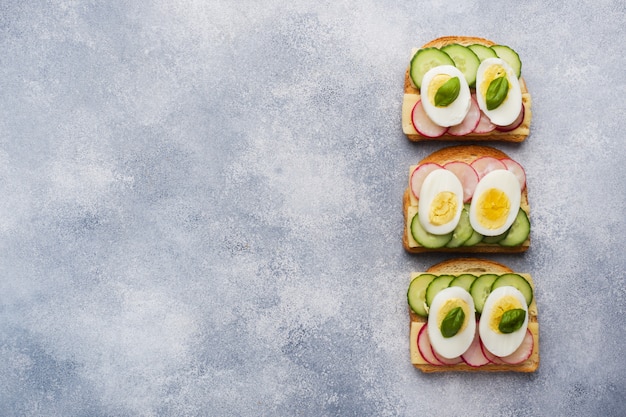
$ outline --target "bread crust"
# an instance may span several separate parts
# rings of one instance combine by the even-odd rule
[[[403,131],[409,140],[416,142],[423,141],[488,141],[521,142],[527,138],[530,132],[530,124],[532,117],[532,112],[531,108],[532,101],[523,76],[519,79],[522,95],[522,99],[525,109],[525,115],[522,124],[517,128],[508,132],[504,132],[496,130],[488,133],[473,133],[463,136],[457,136],[446,134],[435,138],[431,138],[420,135],[414,128],[410,117],[413,107],[420,97],[420,91],[412,84],[410,76],[410,62],[405,72],[404,87],[404,94],[402,108],[402,121]],[[461,36],[444,36],[432,40],[423,45],[421,48],[433,47],[440,48],[450,44],[457,43],[466,46],[474,44],[481,44],[488,47],[496,44],[495,42],[481,37]]]
[[[419,363],[413,363],[414,367],[425,373],[456,372],[516,372],[529,373],[534,372],[538,369],[540,361],[539,354],[538,320],[536,312],[536,308],[532,309],[529,308],[529,323],[536,327],[535,342],[532,355],[525,361],[517,365],[497,364],[492,363],[481,367],[473,367],[463,363],[455,365],[435,365]],[[470,273],[476,275],[486,273],[494,273],[498,274],[515,272],[507,266],[497,262],[489,260],[476,258],[459,258],[443,261],[428,268],[425,272],[436,274],[446,274],[459,275],[465,273]],[[409,307],[409,331],[415,322],[421,324],[426,323],[427,319],[416,314]],[[411,336],[410,342],[412,344],[417,342]],[[530,280],[532,285],[532,279],[528,277]]]
[[[463,246],[456,248],[427,248],[420,246],[414,247],[410,246],[409,239],[410,230],[408,226],[409,218],[408,210],[411,205],[411,195],[410,185],[408,185],[403,194],[403,206],[404,226],[402,236],[403,248],[410,253],[425,253],[434,252],[457,253],[521,253],[527,251],[530,246],[530,236],[522,245],[514,247],[506,247],[496,244],[479,243],[472,246]],[[507,154],[499,150],[489,146],[479,145],[457,145],[440,149],[425,157],[420,161],[418,165],[426,163],[435,163],[442,165],[454,161],[461,161],[469,164],[480,157],[487,156],[493,157],[498,159],[509,158]],[[528,184],[521,193],[521,202],[520,206],[530,217],[530,206],[528,202]]]

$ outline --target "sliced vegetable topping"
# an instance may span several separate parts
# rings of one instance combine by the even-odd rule
[[[506,165],[499,159],[492,157],[488,156],[484,156],[477,159],[470,164],[473,169],[475,170],[481,180],[486,174],[492,171],[499,169],[506,170]]]
[[[436,124],[429,118],[424,109],[420,99],[415,105],[412,111],[411,117],[413,126],[418,133],[423,136],[433,138],[439,137],[446,133],[447,127],[440,126]]]
[[[480,120],[481,116],[481,112],[479,107],[476,101],[472,98],[470,102],[470,109],[461,123],[457,125],[448,128],[447,133],[454,136],[463,136],[473,132],[476,128]]]
[[[481,44],[473,44],[467,47],[472,50],[477,56],[481,62],[485,59],[490,58],[494,58],[498,57],[495,51],[491,48]]]
[[[463,189],[463,201],[466,202],[470,201],[474,193],[475,188],[478,183],[479,179],[478,175],[474,169],[467,163],[460,161],[453,161],[444,165],[443,168],[453,172],[461,182]]]
[[[420,330],[417,337],[417,344],[418,350],[420,354],[425,361],[432,365],[444,365],[441,361],[435,357],[430,340],[428,335],[427,326],[425,323]]]
[[[441,50],[451,57],[454,62],[454,64],[463,74],[469,86],[473,87],[475,83],[477,70],[481,60],[478,57],[471,49],[459,44],[450,44],[441,48]]]
[[[407,294],[408,303],[412,310],[417,314],[424,317],[428,316],[428,313],[426,309],[425,298],[427,288],[430,283],[436,276],[432,274],[420,274],[411,281]]]
[[[465,353],[463,353],[461,357],[466,364],[473,367],[478,367],[486,365],[490,363],[489,359],[485,356],[482,350],[482,344],[479,337],[478,326],[477,326],[474,338],[471,345]]]
[[[518,79],[521,75],[522,64],[518,54],[511,48],[507,46],[503,45],[494,45],[490,47],[496,53],[498,57],[502,59],[508,63],[514,71]]]
[[[454,61],[444,52],[436,48],[425,48],[417,51],[411,60],[410,69],[410,77],[415,87],[419,89],[421,88],[421,84],[424,74],[434,67],[442,65],[454,65]]]

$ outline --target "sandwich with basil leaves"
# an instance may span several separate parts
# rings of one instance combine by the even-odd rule
[[[425,271],[411,273],[408,282],[407,296],[409,315],[410,362],[419,370],[425,373],[455,371],[514,372],[535,372],[539,365],[539,327],[536,301],[534,295],[534,284],[530,274],[515,272],[505,265],[485,259],[462,258],[449,260],[433,265]]]
[[[435,39],[412,51],[405,75],[402,115],[403,131],[410,141],[437,140],[460,140],[521,142],[529,135],[531,118],[531,97],[522,74],[522,63],[518,53],[513,48],[483,38],[460,36],[448,36]]]

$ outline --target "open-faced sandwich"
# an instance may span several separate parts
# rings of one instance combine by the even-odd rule
[[[405,75],[402,120],[403,131],[411,141],[419,141],[432,139],[443,140],[501,141],[522,142],[529,134],[531,115],[531,98],[521,73],[522,64],[518,54],[511,47],[496,44],[490,40],[474,37],[449,36],[435,39],[414,50]]]
[[[464,259],[446,260],[431,267],[426,272],[413,272],[407,293],[410,321],[410,356],[412,365],[424,372],[467,371],[498,371],[533,372],[539,367],[539,329],[532,277],[525,273],[515,273],[504,265],[484,259]]]
[[[408,185],[403,197],[403,210],[405,221],[403,236],[403,246],[410,253],[434,252],[513,253],[526,251],[530,244],[530,211],[525,172],[522,166],[501,151],[491,147],[475,145],[460,145],[443,148],[431,154],[409,169]]]

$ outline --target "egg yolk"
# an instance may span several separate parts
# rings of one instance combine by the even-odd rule
[[[430,102],[434,107],[435,104],[435,96],[440,87],[448,81],[448,80],[452,78],[451,76],[444,74],[439,74],[434,76],[431,81],[428,87],[428,98]]]
[[[489,318],[489,327],[495,332],[500,333],[499,327],[503,314],[507,311],[514,309],[518,309],[523,308],[521,304],[517,298],[511,295],[506,295],[496,302],[494,305]]]
[[[511,204],[509,198],[501,189],[491,188],[481,194],[477,203],[478,205],[478,219],[482,226],[489,229],[496,229],[503,226],[509,213]]]
[[[437,194],[432,201],[429,212],[429,220],[432,225],[441,225],[446,224],[452,220],[453,220],[458,208],[456,194],[448,191],[444,191]]]
[[[468,303],[462,299],[458,298],[451,298],[446,301],[441,307],[437,316],[437,324],[438,328],[441,328],[442,323],[445,318],[450,311],[460,306],[465,314],[465,319],[463,323],[458,332],[461,332],[467,325],[470,315],[470,309]]]
[[[483,97],[485,97],[487,93],[488,88],[491,82],[495,79],[507,75],[506,71],[504,67],[500,65],[490,65],[484,72],[484,76],[482,84],[480,86],[480,91]],[[510,82],[509,84],[509,90],[510,88]]]

